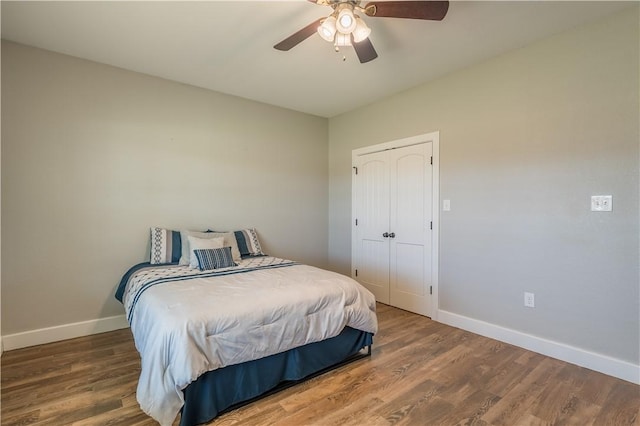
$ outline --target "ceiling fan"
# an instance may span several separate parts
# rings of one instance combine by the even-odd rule
[[[364,21],[356,12],[362,13],[370,17],[386,17],[431,20],[441,21],[446,15],[449,5],[449,1],[417,1],[413,0],[387,1],[371,1],[363,5],[361,0],[307,0],[312,3],[332,7],[333,11],[329,16],[318,19],[275,45],[275,50],[288,51],[317,32],[326,41],[333,42],[336,50],[344,46],[353,46],[360,62],[365,63],[379,57],[368,37],[371,31]]]

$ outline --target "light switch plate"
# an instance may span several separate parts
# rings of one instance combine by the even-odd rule
[[[612,195],[595,195],[591,197],[591,211],[601,212],[612,211]]]
[[[450,200],[443,200],[443,211],[450,211]]]

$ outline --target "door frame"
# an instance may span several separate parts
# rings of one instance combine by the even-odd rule
[[[356,159],[363,155],[425,143],[432,143],[432,155],[433,159],[432,176],[432,218],[433,224],[431,245],[432,251],[431,268],[432,266],[432,285],[433,289],[431,303],[431,320],[437,320],[439,309],[439,234],[440,223],[439,218],[440,201],[439,198],[439,131],[432,132],[360,148],[352,150],[352,167],[355,167]],[[356,215],[355,206],[356,202],[354,189],[356,184],[355,179],[355,170],[352,169],[352,176],[351,195],[352,201],[351,216],[351,275],[355,279],[355,272],[354,261],[356,254],[356,229],[355,225]]]

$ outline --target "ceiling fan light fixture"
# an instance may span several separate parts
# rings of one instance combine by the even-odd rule
[[[336,27],[339,32],[347,34],[351,33],[356,27],[356,21],[355,16],[352,9],[346,5],[348,7],[343,7],[339,10],[336,23]]]
[[[335,39],[334,43],[336,47],[350,46],[352,45],[351,40],[351,34],[349,33],[343,33],[339,31],[335,34]]]
[[[361,18],[356,15],[356,26],[353,32],[353,38],[355,43],[359,43],[369,37],[371,30]]]
[[[449,8],[448,0],[306,0],[317,5],[332,7],[333,11],[328,17],[317,19],[275,45],[274,48],[281,51],[288,51],[317,32],[326,41],[333,42],[336,52],[343,46],[353,46],[360,63],[366,63],[378,57],[378,55],[369,38],[371,31],[364,21],[356,13],[363,13],[370,17],[411,19],[441,21],[446,15]],[[368,2],[362,6],[363,1]]]
[[[325,40],[329,42],[333,42],[336,32],[336,19],[334,16],[330,16],[324,20],[317,30],[320,36]]]

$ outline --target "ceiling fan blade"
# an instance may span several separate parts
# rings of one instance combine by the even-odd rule
[[[275,49],[283,51],[287,51],[294,47],[315,33],[316,33],[317,29],[320,24],[325,18],[320,18],[287,38],[283,40],[274,46]]]
[[[366,15],[373,17],[388,17],[431,20],[442,20],[448,11],[449,5],[449,1],[417,1],[409,0],[407,1],[377,1],[369,2],[364,8]]]
[[[352,44],[354,48],[359,59],[360,63],[365,63],[370,61],[378,57],[378,55],[368,37],[362,41],[357,43],[353,42],[353,35],[352,37]]]

